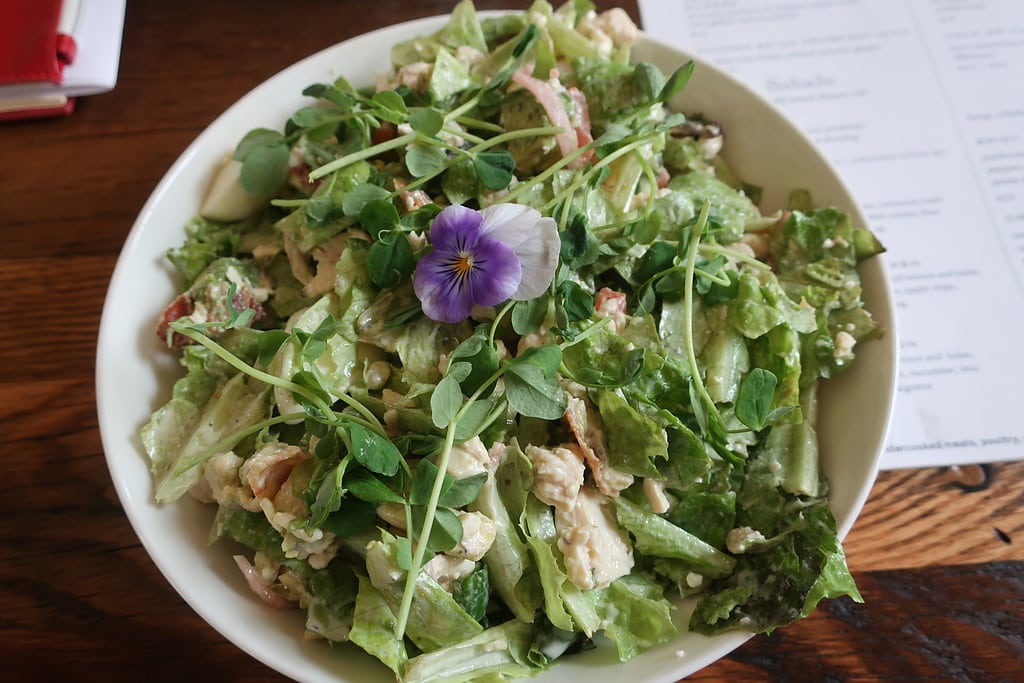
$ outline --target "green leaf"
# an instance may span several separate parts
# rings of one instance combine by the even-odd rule
[[[288,146],[282,143],[270,146],[260,146],[252,148],[246,155],[240,171],[240,183],[247,193],[257,197],[269,197],[275,193],[288,177],[290,152]]]
[[[382,198],[368,200],[359,211],[359,224],[375,239],[379,239],[382,233],[393,230],[401,224],[397,209],[389,199]]]
[[[615,425],[615,429],[606,430],[606,439],[610,462],[618,470],[639,476],[658,478],[663,477],[653,461],[654,458],[668,458],[668,442],[665,430],[652,420],[644,416],[627,403],[621,396],[610,390],[598,390],[597,403],[602,420],[606,425]]]
[[[307,521],[307,527],[320,527],[329,514],[339,509],[340,502],[346,491],[343,485],[343,481],[348,461],[344,459],[328,472],[318,487],[314,501],[310,507],[310,515]]]
[[[465,409],[455,426],[455,442],[461,442],[476,436],[490,425],[494,420],[492,413],[496,406],[496,399],[479,398]]]
[[[741,382],[735,409],[736,417],[745,425],[756,431],[763,429],[766,425],[771,411],[774,393],[778,380],[775,374],[765,368],[753,368]]]
[[[665,85],[664,77],[661,71],[652,64],[645,62],[640,62],[635,65],[632,76],[632,80],[633,84],[641,94],[643,101],[651,101],[659,97]]]
[[[375,92],[372,98],[372,102],[375,106],[374,113],[382,119],[391,123],[397,124],[405,121],[408,113],[408,110],[403,99],[399,93],[393,90]]]
[[[424,506],[428,503],[436,480],[440,473],[438,467],[428,459],[424,458],[419,461],[413,471],[409,492],[409,501],[412,505]],[[454,479],[447,473],[443,474],[442,495],[453,485]]]
[[[539,330],[547,314],[548,306],[548,297],[541,296],[534,299],[516,302],[511,312],[511,323],[514,331],[521,336],[533,333]]]
[[[468,505],[476,500],[488,476],[486,472],[483,472],[456,480],[439,499],[439,505],[451,508],[460,508]]]
[[[600,255],[600,243],[588,229],[585,217],[581,214],[575,214],[564,229],[559,233],[560,241],[560,258],[567,267],[576,270],[595,262]]]
[[[349,493],[361,500],[372,503],[390,502],[395,503],[405,503],[404,499],[392,490],[383,482],[366,469],[359,469],[346,476],[345,483]]]
[[[281,347],[290,337],[290,334],[280,329],[274,329],[261,332],[258,340],[258,352],[257,363],[264,366],[268,365]]]
[[[302,387],[315,395],[324,403],[329,405],[333,402],[328,391],[323,386],[318,378],[313,373],[306,371],[302,371],[297,373],[291,378],[292,382]],[[308,411],[319,412],[320,409],[311,402],[307,397],[297,392],[293,392],[294,399]]]
[[[367,256],[367,268],[370,279],[373,284],[383,289],[391,289],[399,285],[404,278],[413,272],[415,265],[415,257],[410,244],[403,233],[391,233],[374,243],[369,249]]]
[[[504,150],[484,151],[475,155],[473,159],[473,165],[477,176],[483,185],[494,192],[507,188],[512,179],[516,164],[515,160],[509,152]]]
[[[411,540],[406,537],[399,537],[395,539],[396,548],[395,559],[397,567],[404,571],[410,571],[412,564],[412,557],[413,557]]]
[[[585,290],[573,280],[565,280],[558,285],[558,291],[562,298],[562,304],[569,322],[576,322],[590,319],[594,311],[594,296]]]
[[[465,361],[459,361],[455,362],[450,362],[445,373],[461,383],[468,377],[472,371],[472,367],[470,363]]]
[[[320,460],[326,462],[331,462],[337,460],[341,452],[341,448],[342,444],[336,429],[331,428],[327,430],[318,440],[313,451],[314,455]]]
[[[406,149],[405,162],[411,175],[416,178],[436,174],[445,168],[448,163],[448,158],[444,149],[433,145],[421,144],[412,144]]]
[[[427,543],[428,550],[435,552],[443,552],[451,550],[461,541],[463,534],[463,528],[460,520],[452,510],[445,508],[437,508]],[[425,507],[415,505],[412,509],[413,535],[417,538],[425,520]]]
[[[409,122],[412,128],[418,133],[426,137],[433,137],[443,128],[444,120],[442,113],[433,108],[420,108],[412,111],[409,117]]]
[[[535,24],[531,23],[526,28],[513,48],[512,53],[512,57],[517,59],[523,55],[533,44],[537,39],[539,35],[539,30]]]
[[[486,566],[483,566],[467,577],[457,580],[453,583],[453,596],[457,603],[473,618],[478,621],[482,621],[486,616],[490,593],[489,573]]]
[[[318,126],[331,121],[336,121],[338,117],[338,111],[320,106],[309,106],[298,109],[289,119],[299,128],[310,128]]]
[[[640,316],[645,315],[652,312],[657,304],[657,299],[654,287],[648,282],[641,286],[637,291],[637,302],[634,314]]]
[[[436,216],[443,208],[435,203],[431,203],[413,211],[402,214],[399,222],[402,227],[409,231],[421,232],[429,229],[431,223]]]
[[[354,422],[349,428],[353,458],[362,465],[372,472],[386,476],[394,476],[398,471],[402,458],[401,454],[392,442],[379,434],[365,428]]]
[[[650,245],[639,261],[633,272],[632,278],[635,283],[640,284],[649,280],[659,273],[672,267],[674,263],[677,250],[676,246],[667,242],[659,241]]]
[[[329,514],[327,518],[320,526],[324,529],[343,537],[353,536],[371,530],[376,522],[376,504],[358,498],[346,497],[341,499],[337,510]]]
[[[518,366],[524,364],[530,364],[540,367],[544,376],[550,378],[554,377],[562,360],[562,351],[557,345],[545,345],[541,346],[531,347],[521,354],[516,359],[509,361],[508,366]]]
[[[716,578],[728,576],[736,564],[733,558],[665,519],[629,501],[623,496],[612,499],[616,510],[617,521],[634,536],[636,549],[645,554],[658,557],[682,559],[690,563],[704,575]]]
[[[430,404],[432,421],[437,428],[442,429],[446,428],[462,406],[463,396],[458,379],[454,375],[448,374],[438,384],[431,395]]]
[[[658,99],[662,102],[667,104],[680,92],[685,88],[694,71],[695,67],[694,61],[690,60],[677,69],[669,78],[665,83],[660,92]]]
[[[375,201],[385,201],[390,197],[390,193],[384,188],[378,185],[371,183],[361,183],[346,191],[342,200],[342,209],[345,216],[353,217],[360,216],[365,206],[369,203]]]
[[[560,419],[565,411],[567,400],[563,389],[555,378],[545,374],[541,366],[531,363],[508,363],[505,372],[505,384],[506,394],[509,404],[514,410],[522,415],[550,420]]]
[[[244,161],[254,150],[264,147],[272,147],[286,144],[282,135],[277,131],[264,128],[258,128],[248,132],[242,139],[237,146],[232,158],[238,161]]]
[[[453,352],[450,360],[466,362],[470,367],[470,371],[465,377],[460,379],[462,393],[470,397],[488,381],[498,369],[499,365],[496,347],[487,340],[486,329],[481,327],[478,331],[464,341]],[[485,390],[481,392],[480,397],[485,398],[493,391],[493,381]]]
[[[319,227],[331,221],[339,218],[343,215],[343,211],[336,206],[331,196],[327,195],[313,196],[307,201],[303,207],[303,212],[308,222],[311,227]]]
[[[350,85],[347,89],[348,92],[344,91],[336,85],[320,83],[315,83],[305,88],[301,93],[305,96],[323,99],[332,103],[345,111],[351,108],[352,101],[351,97],[354,90]],[[339,79],[342,85],[348,85],[343,79]]]

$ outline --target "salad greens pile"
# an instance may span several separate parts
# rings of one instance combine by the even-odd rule
[[[672,112],[666,104],[687,84],[692,63],[667,76],[650,64],[629,61],[636,29],[621,10],[597,14],[583,1],[556,8],[540,0],[527,12],[482,18],[463,0],[441,31],[393,46],[392,68],[374,88],[356,88],[344,78],[307,87],[308,102],[280,130],[256,129],[242,139],[202,211],[185,226],[186,241],[167,255],[184,280],[183,293],[167,306],[157,331],[180,356],[185,373],[141,432],[161,503],[187,494],[217,506],[211,539],[228,538],[246,549],[235,558],[251,588],[270,605],[305,609],[309,633],[362,647],[406,682],[495,680],[532,675],[559,658],[610,638],[623,662],[686,628],[708,634],[734,629],[766,633],[808,614],[823,597],[860,597],[844,561],[818,460],[815,420],[818,382],[850,367],[858,343],[882,334],[862,302],[857,263],[883,250],[872,234],[835,208],[814,208],[807,193],[794,191],[789,209],[763,216],[756,203],[759,189],[736,178],[719,154],[726,139],[715,122]],[[511,203],[550,227],[556,257],[533,295],[485,305],[475,289],[471,315],[456,321],[433,320],[419,291],[441,216],[458,205],[473,226]],[[466,245],[447,266],[455,278],[488,273]],[[679,624],[673,595],[696,597],[689,624]]]

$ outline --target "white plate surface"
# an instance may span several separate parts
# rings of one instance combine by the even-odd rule
[[[446,19],[437,17],[384,28],[326,49],[290,67],[251,91],[212,123],[173,164],[147,201],[125,244],[110,283],[99,334],[96,375],[99,422],[108,465],[121,502],[141,542],[168,581],[201,617],[236,645],[279,672],[305,683],[383,683],[395,680],[387,669],[354,647],[304,640],[302,612],[269,609],[250,593],[225,547],[206,545],[213,509],[190,500],[161,507],[153,502],[153,485],[137,433],[152,411],[167,400],[180,368],[153,333],[162,308],[176,295],[178,283],[163,254],[184,240],[183,225],[197,210],[216,166],[248,130],[258,127],[281,128],[291,113],[307,102],[300,91],[311,83],[332,81],[341,74],[357,85],[371,85],[382,65],[389,63],[389,47],[402,39],[434,32]],[[849,531],[873,483],[885,439],[895,388],[896,338],[888,279],[882,258],[867,261],[861,269],[867,305],[888,333],[883,340],[863,344],[854,369],[824,388],[819,429],[823,465],[831,483],[831,501],[842,537]],[[790,187],[809,188],[818,204],[833,204],[850,212],[857,224],[867,225],[862,213],[832,167],[800,132],[769,104],[730,77],[698,59],[695,74],[675,106],[684,112],[700,112],[722,123],[727,136],[725,157],[742,178],[765,187],[762,209],[767,213],[783,205]],[[610,645],[567,659],[532,681],[586,680],[590,683],[619,683],[624,680],[669,683],[710,664],[744,642],[750,636],[737,633],[712,638],[684,632],[673,641],[620,666]],[[653,62],[668,73],[691,57],[642,35],[634,51],[635,59]],[[686,606],[678,614],[678,623],[685,626]]]

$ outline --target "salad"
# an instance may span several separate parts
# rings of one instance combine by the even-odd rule
[[[598,14],[585,2],[535,3],[527,12],[481,17],[463,0],[439,32],[395,45],[375,88],[356,88],[343,77],[304,89],[309,101],[279,130],[261,127],[246,134],[219,171],[182,244],[167,253],[184,283],[155,330],[186,371],[140,433],[161,504],[189,496],[216,507],[211,539],[231,546],[241,575],[258,598],[275,608],[304,610],[307,635],[364,649],[403,682],[497,680],[529,676],[606,639],[623,662],[687,629],[709,635],[729,630],[766,633],[807,615],[823,598],[860,597],[845,562],[818,462],[815,422],[818,384],[850,367],[859,344],[883,334],[863,305],[857,263],[883,251],[872,233],[796,188],[785,211],[761,213],[757,187],[736,177],[720,155],[728,135],[714,121],[667,106],[687,84],[692,62],[669,74],[629,56],[638,30],[620,9]],[[693,597],[693,614],[681,619],[677,597]]]

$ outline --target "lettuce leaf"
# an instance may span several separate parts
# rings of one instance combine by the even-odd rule
[[[708,591],[699,601],[690,621],[690,629],[708,635],[738,628],[755,632],[767,633],[808,615],[822,598],[846,595],[858,602],[862,600],[846,564],[842,548],[837,537],[835,521],[825,496],[810,498],[790,495],[780,488],[781,477],[770,456],[763,453],[751,461],[738,498],[737,525],[749,527],[762,533],[766,540],[737,557],[736,570],[728,577],[713,582]],[[818,490],[828,490],[823,481]]]
[[[488,679],[492,676],[503,676],[511,678],[528,677],[536,674],[545,667],[533,662],[528,657],[535,629],[532,625],[516,620],[511,620],[497,626],[490,628],[471,638],[442,649],[420,655],[409,660],[402,679],[403,683],[458,683]]]
[[[239,373],[217,386],[205,403],[193,402],[205,394],[205,390],[196,387],[182,388],[181,392],[153,414],[139,434],[149,460],[156,487],[156,501],[171,502],[179,498],[200,479],[202,461],[214,454],[208,450],[224,439],[265,419],[270,409],[269,392],[266,385],[243,374]],[[189,385],[197,381],[186,376],[182,381]],[[191,388],[196,388],[196,393],[184,398]]]
[[[620,661],[625,662],[646,650],[669,640],[677,634],[677,628],[671,618],[672,604],[663,597],[662,587],[637,573],[615,580],[602,592],[599,601],[600,610],[604,618],[604,633],[615,643]]]

